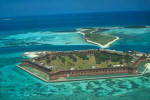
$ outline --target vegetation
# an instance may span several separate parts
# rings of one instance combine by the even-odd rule
[[[129,63],[127,62],[131,61],[132,57],[128,56],[124,56],[112,54],[106,53],[98,53],[94,54],[94,55],[96,59],[96,63],[99,64],[100,64],[108,60],[111,60],[113,62],[118,62],[120,64]]]
[[[102,29],[96,28],[86,28],[82,30],[81,31],[81,32],[85,33],[85,38],[87,38],[87,39],[100,44],[103,45],[105,45],[109,42],[114,40],[115,38],[116,40],[116,37],[112,35],[104,34],[102,34],[96,33]]]
[[[116,40],[116,37],[112,35],[103,34],[99,34],[93,33],[95,34],[87,33],[89,34],[85,34],[85,38],[87,38],[87,39],[97,43],[99,43],[103,45],[105,45],[109,42],[114,40],[115,38]]]
[[[77,54],[78,57],[83,59],[84,60],[89,60],[89,57],[85,54]]]
[[[131,61],[132,58],[129,56],[125,56],[109,53],[102,52],[100,53],[96,52],[98,53],[91,54],[79,53],[70,54],[59,56],[53,56],[53,58],[51,59],[44,59],[39,62],[41,62],[45,64],[46,65],[51,66],[55,66],[56,69],[69,70],[72,68],[76,69],[77,70],[86,69],[97,68],[101,68],[112,67],[112,65],[127,65],[128,62]],[[47,61],[47,60],[51,60],[52,61]]]

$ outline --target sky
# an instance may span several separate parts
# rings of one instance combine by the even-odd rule
[[[0,17],[6,17],[23,16],[42,15],[51,15],[56,14],[73,13],[79,13],[98,12],[106,12],[125,11],[150,11],[150,0],[0,0]]]

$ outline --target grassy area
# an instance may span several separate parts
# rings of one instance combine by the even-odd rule
[[[85,38],[87,38],[87,39],[100,44],[103,45],[105,45],[110,42],[114,40],[115,38],[116,40],[116,36],[104,34],[99,34],[93,33],[95,34],[87,33],[89,34],[85,34]]]
[[[43,72],[31,67],[25,66],[20,66],[22,67],[28,71],[32,73],[33,73],[41,78],[46,80],[49,81],[49,75]]]
[[[86,54],[82,53],[70,54],[58,56],[53,56],[50,61],[50,59],[43,59],[39,62],[45,63],[43,64],[50,66],[55,66],[56,69],[67,70],[71,70],[69,69],[74,68],[76,70],[88,69],[97,68],[103,68],[112,67],[112,65],[119,65],[117,64],[123,65],[127,65],[128,62],[131,61],[132,58],[129,56],[125,56],[119,55],[108,53],[104,53],[100,52],[102,53]]]
[[[95,33],[100,30],[102,29],[96,28],[84,28],[86,29],[82,29],[81,32],[85,34],[85,38],[86,38],[91,41],[98,43],[102,45],[105,45],[110,42],[114,40],[115,38],[116,40],[116,36],[105,34],[101,34]]]

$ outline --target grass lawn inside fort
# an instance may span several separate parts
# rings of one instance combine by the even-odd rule
[[[125,55],[127,56],[125,56],[108,53],[104,53],[102,52],[100,53],[89,54],[79,53],[69,54],[58,56],[60,55],[51,57],[51,60],[46,58],[46,57],[42,59],[37,61],[37,63],[42,63],[43,65],[50,66],[55,66],[56,70],[78,70],[89,69],[104,68],[113,67],[113,65],[121,65],[126,66],[132,59],[132,57],[130,56]]]

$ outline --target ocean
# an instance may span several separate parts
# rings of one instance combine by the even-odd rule
[[[123,27],[132,25],[137,26],[137,25],[146,26],[150,25],[150,12],[118,12],[116,13],[106,13],[80,14],[72,15],[74,14],[61,15],[45,16],[41,16],[19,17],[7,18],[7,20],[3,18],[0,19],[0,100],[63,100],[149,100],[150,96],[150,75],[135,77],[125,78],[107,79],[93,80],[73,82],[47,83],[42,81],[22,70],[16,67],[16,64],[19,64],[24,57],[22,56],[24,52],[31,51],[48,50],[57,51],[80,50],[95,49],[102,48],[95,45],[86,42],[82,37],[82,35],[76,32],[76,28],[89,27],[112,27],[104,31],[98,33],[109,34],[115,35],[120,37],[120,39],[105,49],[125,51],[130,50],[137,50],[135,51],[150,53],[150,39],[149,41],[150,33],[150,27],[133,28],[129,28]]]
[[[150,21],[150,12],[147,11],[143,12],[138,12],[135,11],[131,12],[112,12],[94,13],[68,14],[57,15],[53,15],[29,16],[23,16],[8,18],[1,18],[0,21],[0,30],[2,31],[25,30],[25,29],[28,30],[29,28],[30,32],[32,28],[32,30],[36,30],[39,29],[40,30],[44,28],[50,28],[53,30],[58,30],[58,28],[61,29],[82,27],[86,27],[93,26],[91,27],[98,26],[118,26],[141,25],[149,25]]]

